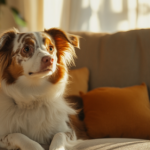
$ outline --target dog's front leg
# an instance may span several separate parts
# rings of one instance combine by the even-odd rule
[[[56,134],[55,134],[52,141],[50,146],[49,149],[50,150],[65,150],[66,138],[66,137],[65,133],[61,132],[60,132]]]
[[[73,146],[74,146],[79,142],[76,140],[76,136],[75,133],[66,133],[60,132],[56,134],[55,134],[52,141],[50,146],[49,149],[50,150],[69,150],[73,148]]]
[[[0,147],[1,147],[5,148],[9,150],[11,149],[16,150],[16,149],[27,150],[44,150],[41,146],[41,145],[34,141],[30,139],[26,136],[20,133],[11,133],[13,134],[9,134],[5,136],[0,139]]]

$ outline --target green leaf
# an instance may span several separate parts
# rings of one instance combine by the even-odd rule
[[[13,7],[11,7],[11,11],[12,11],[15,22],[20,26],[25,27],[27,24],[25,20],[21,15],[17,9]]]
[[[0,0],[0,6],[1,4],[6,5],[6,0]]]

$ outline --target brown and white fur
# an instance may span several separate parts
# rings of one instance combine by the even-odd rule
[[[70,119],[70,116],[74,116],[77,113],[67,103],[63,97],[68,77],[68,65],[74,63],[73,59],[75,55],[74,47],[79,47],[78,37],[73,35],[68,34],[58,29],[55,28],[40,32],[20,33],[14,29],[7,31],[0,36],[0,78],[1,82],[0,93],[0,147],[8,149],[35,150],[44,150],[39,144],[50,144],[49,150],[71,149],[78,142],[77,137],[80,133],[79,128],[74,127]],[[74,120],[74,117],[71,118]]]

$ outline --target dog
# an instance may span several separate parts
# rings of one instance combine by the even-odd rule
[[[1,82],[0,93],[0,147],[8,149],[35,150],[43,150],[42,144],[49,144],[49,150],[69,150],[82,141],[79,139],[87,139],[82,122],[76,117],[76,112],[67,102],[64,97],[65,90],[68,80],[68,67],[74,63],[74,59],[76,55],[74,47],[79,47],[79,37],[65,32],[57,28],[53,28],[48,30],[38,32],[20,33],[17,29],[12,29],[5,32],[0,36],[0,78]]]

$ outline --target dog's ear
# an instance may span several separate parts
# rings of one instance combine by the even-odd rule
[[[11,43],[15,36],[18,32],[15,28],[13,29],[11,29],[6,31],[0,35],[0,52],[2,50],[4,46],[7,46]]]
[[[0,35],[0,72],[2,73],[6,67],[10,64],[11,60],[11,56],[13,47],[13,42],[15,37],[18,32],[16,29],[13,29],[6,31]]]
[[[60,39],[61,37],[61,40],[64,40],[68,42],[75,47],[79,48],[79,36],[67,33],[66,33],[62,30],[56,28],[52,28],[48,30],[45,30],[45,32],[52,36],[57,43]]]
[[[54,39],[56,47],[58,51],[58,63],[61,64],[62,64],[62,63],[67,65],[74,64],[74,57],[76,57],[75,50],[74,52],[74,47],[78,47],[79,49],[79,38],[78,36],[66,33],[65,32],[61,30],[56,28],[51,28],[53,29],[46,30],[44,31],[48,34]]]

